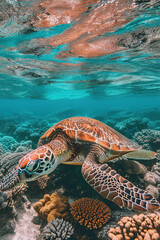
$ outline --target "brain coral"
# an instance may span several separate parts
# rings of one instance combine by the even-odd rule
[[[134,215],[133,218],[129,217],[124,217],[118,222],[119,226],[115,228],[111,228],[108,233],[108,235],[109,239],[114,240],[159,240],[160,238],[160,216],[159,216],[156,214],[150,214],[149,216],[143,215],[145,214],[142,214],[138,215]]]
[[[55,192],[50,196],[49,194],[45,194],[42,200],[41,198],[38,203],[37,201],[33,206],[38,215],[49,222],[53,220],[55,218],[63,218],[67,220],[70,218],[69,209],[70,206],[66,197],[62,196]]]
[[[50,240],[64,240],[69,239],[74,232],[74,230],[72,226],[69,222],[64,220],[65,219],[59,219],[57,218],[48,223],[44,229],[44,235],[45,239]]]
[[[101,201],[89,198],[83,198],[76,200],[71,206],[71,213],[73,216],[75,221],[86,227],[90,229],[95,229],[99,228],[104,224],[107,222],[111,215],[111,213],[109,207]]]

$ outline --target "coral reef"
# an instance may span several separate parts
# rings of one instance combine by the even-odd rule
[[[97,229],[99,228],[108,221],[111,215],[111,212],[108,206],[102,202],[101,201],[89,198],[83,198],[76,200],[71,206],[71,213],[75,221],[89,229]]]
[[[16,167],[19,161],[23,156],[27,154],[27,151],[23,152],[17,152],[8,154],[8,153],[1,156],[0,164],[1,168],[0,170],[1,174],[0,175],[0,179],[13,169],[15,167]]]
[[[110,239],[108,237],[108,232],[110,229],[111,228],[115,228],[117,227],[117,223],[124,217],[126,216],[130,217],[134,217],[132,216],[136,214],[135,213],[126,209],[123,209],[123,212],[121,209],[117,209],[113,210],[112,208],[112,214],[109,222],[108,222],[103,226],[102,227],[97,233],[97,239],[100,240],[106,240]]]
[[[144,130],[135,133],[133,137],[136,142],[138,143],[145,149],[153,151],[156,151],[160,149],[160,131],[156,130],[146,129],[142,129]]]
[[[31,151],[32,147],[32,141],[30,140],[28,140],[17,142],[13,137],[9,136],[2,136],[4,137],[0,138],[0,142],[1,154],[5,154],[7,152],[11,152],[9,153],[15,152],[19,152],[24,150],[20,150],[23,149],[27,150],[30,149]]]
[[[20,126],[17,128],[16,129],[14,133],[14,134],[19,141],[24,140],[30,139],[29,138],[29,137],[32,133],[31,129],[27,126],[22,126],[24,125]]]
[[[31,120],[22,122],[14,121],[10,123],[7,127],[1,130],[0,137],[1,141],[0,148],[0,178],[7,174],[10,170],[16,166],[20,158],[27,154],[31,147],[36,147],[38,139],[53,123],[53,117],[48,117],[46,121],[39,121],[33,118]],[[51,191],[59,191],[59,193],[69,196],[71,203],[74,198],[79,198],[89,196],[93,198],[97,198],[97,193],[89,187],[87,183],[83,181],[81,174],[80,166],[73,166],[61,165],[50,177],[46,176],[42,177],[35,182],[28,183],[32,188],[31,184],[35,184],[32,190],[25,193],[33,202],[35,198],[40,199],[42,195]],[[141,161],[141,163],[128,160],[130,158],[125,155],[119,162],[115,162],[115,169],[118,170],[127,177],[132,178],[131,181],[135,183],[140,187],[144,188],[144,183],[147,185],[146,190],[158,198],[160,193],[160,163],[153,164],[157,161]],[[23,189],[13,189],[13,192],[8,192],[8,198],[5,193],[0,193],[0,210],[1,214],[0,233],[0,237],[8,232],[14,232],[19,214],[19,210],[23,208],[23,197],[25,197]],[[144,146],[147,149],[156,150],[160,149],[159,144],[159,131],[144,129],[145,125],[150,126],[150,122],[146,119],[143,126],[143,118],[142,118],[138,127],[136,126],[137,122],[136,118],[132,118],[130,126],[128,121],[122,121],[125,117],[121,115],[119,120],[111,120],[107,123],[110,125],[117,126],[118,131],[124,132],[125,136],[133,136],[134,131],[141,130],[141,132],[135,133],[134,138],[139,144]],[[132,212],[118,210],[115,206],[109,203],[113,213],[116,217],[110,219],[109,223],[104,224],[101,228],[95,231],[90,231],[91,228],[84,227],[84,225],[75,224],[76,239],[86,239],[90,240],[103,239],[107,240],[107,233],[110,227],[115,228],[118,221],[124,216],[133,216]],[[48,198],[42,198],[37,206],[38,219],[42,218],[49,221],[54,218],[62,218],[66,220],[70,220],[69,209],[69,204],[57,199],[57,205],[51,204],[51,196],[49,194]],[[25,131],[21,136],[16,136],[16,130],[21,127],[27,131],[29,128],[28,135],[25,135]],[[5,139],[9,139],[7,135],[11,135],[11,142],[5,141]],[[94,232],[95,236],[91,237],[88,232]],[[58,211],[63,209],[64,206],[65,211],[59,212]],[[135,155],[130,159],[136,159]],[[61,118],[63,118],[64,113],[62,112]],[[40,222],[45,225],[46,221]],[[72,178],[69,176],[72,171]],[[143,175],[146,175],[143,182]],[[151,231],[147,232],[150,236]],[[138,151],[133,153],[134,154],[138,153]],[[14,207],[17,210],[14,212]],[[102,120],[105,121],[106,117]],[[122,124],[125,127],[121,127]],[[84,229],[82,233],[80,231]]]
[[[14,233],[16,226],[16,220],[17,214],[15,208],[13,206],[12,202],[11,202],[9,197],[7,193],[3,192],[0,192],[0,225],[0,235],[1,237],[5,235],[6,234],[10,233]]]
[[[55,118],[52,118],[51,123],[49,121],[41,119],[41,121],[38,119],[29,114],[22,114],[17,116],[11,117],[1,117],[0,124],[0,144],[3,148],[3,153],[8,152],[12,152],[16,150],[19,146],[23,146],[29,148],[35,148],[37,145],[38,140],[43,133],[53,124],[53,119]]]
[[[147,118],[131,117],[133,118],[129,118],[124,120],[120,122],[117,122],[115,126],[115,130],[116,129],[126,136],[130,138],[132,137],[134,133],[143,129],[148,128],[149,120]]]
[[[48,186],[49,183],[50,185],[50,181],[52,178],[50,174],[50,176],[46,175],[43,175],[34,181],[28,182],[28,185],[32,192],[33,190],[34,194],[38,194],[39,193]],[[54,189],[53,187],[52,189]]]
[[[25,183],[24,183],[20,185],[15,187],[7,192],[8,194],[8,204],[12,206],[12,205],[16,206],[14,205],[18,205],[22,203],[23,194],[27,191],[28,187],[29,186]]]
[[[33,206],[38,215],[43,219],[47,220],[49,222],[56,218],[63,218],[66,220],[68,220],[70,218],[69,209],[70,206],[66,197],[62,196],[55,192],[50,196],[49,194],[45,194],[42,200],[41,198],[38,203],[37,201]]]
[[[36,182],[36,185],[37,183],[40,189],[45,189],[50,178],[48,175],[44,175],[40,177],[39,177]]]
[[[111,228],[108,233],[108,235],[109,239],[114,240],[150,240],[154,239],[155,240],[159,240],[160,238],[160,234],[159,236],[160,230],[160,216],[159,216],[156,214],[150,214],[149,216],[143,215],[145,214],[141,214],[139,215],[134,215],[133,218],[127,216],[122,218],[119,222],[118,221],[119,226],[115,228]]]
[[[6,208],[8,204],[8,202],[7,204],[8,194],[5,192],[0,192],[0,210]]]
[[[146,190],[148,191],[157,198],[159,198],[160,192],[160,164],[158,161],[156,164],[152,166],[151,171],[149,171],[145,174],[144,179],[145,184],[147,185]]]
[[[9,136],[2,136],[4,137],[0,138],[0,143],[2,146],[4,152],[11,151],[13,147],[13,146],[17,144],[17,142],[13,137]]]
[[[31,117],[31,119],[27,121],[20,123],[17,127],[13,134],[17,140],[18,141],[25,141],[30,140],[32,144],[32,146],[34,149],[37,145],[38,141],[41,136],[53,123],[53,118],[51,123],[48,122],[50,121],[42,120],[40,121],[36,118]]]
[[[73,227],[69,222],[64,220],[63,218],[61,219],[55,218],[57,219],[53,219],[50,223],[48,223],[44,229],[44,235],[46,240],[64,240],[68,239],[73,235],[74,231]]]
[[[0,210],[5,209],[3,208],[8,208],[12,209],[17,205],[21,205],[22,202],[24,197],[24,192],[26,192],[28,188],[28,186],[25,182],[24,184],[22,184],[6,192],[0,192]]]

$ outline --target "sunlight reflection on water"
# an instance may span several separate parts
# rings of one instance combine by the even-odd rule
[[[53,1],[7,1],[2,0],[0,4],[1,5],[0,16],[0,47],[0,97],[26,98],[57,99],[65,97],[72,98],[81,98],[85,96],[110,96],[131,93],[154,93],[154,91],[159,89],[159,64],[160,60],[159,55],[160,38],[159,17],[160,4],[156,1],[150,1],[142,3],[141,1],[95,1],[89,0],[85,1],[81,0],[74,2],[69,0]]]

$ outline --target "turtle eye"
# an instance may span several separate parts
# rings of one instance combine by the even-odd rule
[[[39,159],[37,160],[36,161],[34,164],[30,164],[27,168],[28,171],[36,171],[39,167],[40,163]]]
[[[38,169],[40,165],[40,160],[37,160],[35,164],[34,165],[32,170],[34,171]]]

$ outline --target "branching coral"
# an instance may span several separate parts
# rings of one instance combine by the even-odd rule
[[[67,221],[63,220],[65,219],[61,219],[55,218],[57,219],[53,219],[50,223],[48,223],[44,229],[44,235],[45,239],[50,240],[65,240],[70,238],[74,232],[73,226]]]
[[[33,206],[35,210],[41,218],[45,219],[49,222],[56,218],[63,218],[67,220],[70,218],[69,209],[70,206],[66,197],[62,196],[61,197],[58,193],[54,193],[50,196],[49,194],[45,194],[44,197],[34,204]]]
[[[101,226],[107,222],[111,215],[111,213],[109,207],[101,201],[89,198],[83,198],[76,200],[71,206],[71,213],[73,216],[75,220],[75,221],[86,227],[90,229],[96,229],[101,227]]]
[[[118,222],[119,226],[115,228],[111,228],[108,233],[108,235],[109,239],[114,240],[159,240],[160,238],[160,216],[159,216],[156,214],[150,214],[149,216],[143,215],[145,214],[142,214],[138,215],[134,215],[133,218],[129,217],[124,217]]]

